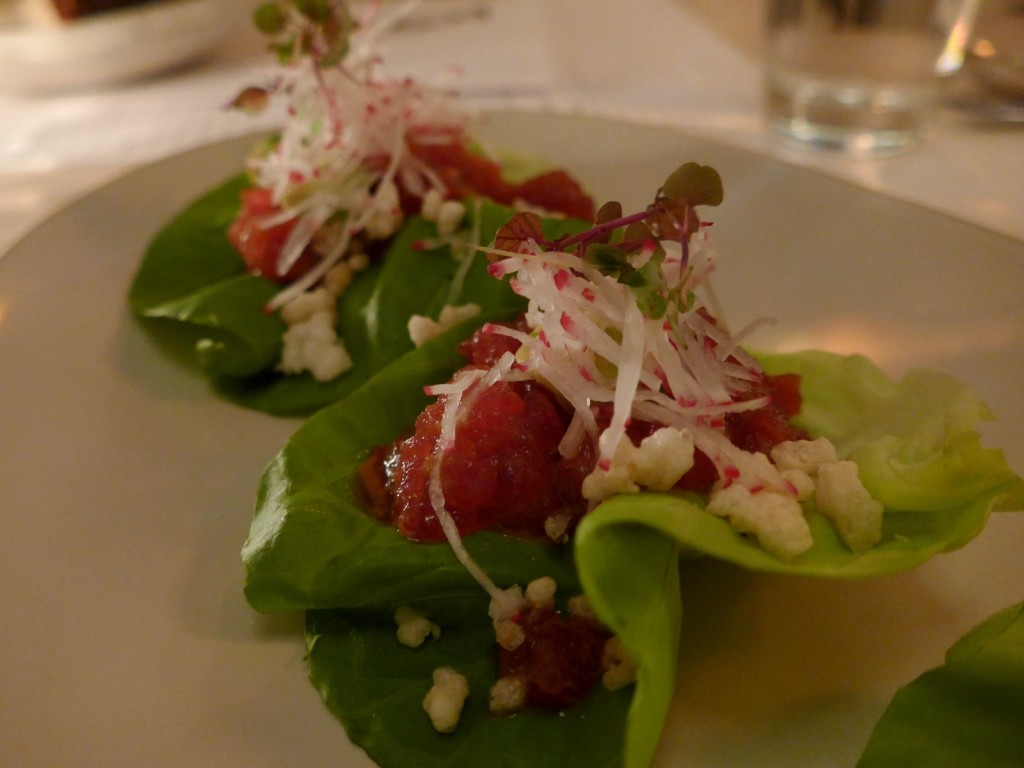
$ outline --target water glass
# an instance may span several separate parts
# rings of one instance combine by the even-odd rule
[[[956,72],[962,63],[964,48],[980,0],[768,0],[766,9],[765,94],[768,119],[774,130],[803,144],[842,150],[857,155],[875,156],[902,152],[919,144],[925,132],[929,115],[939,98],[943,78]]]

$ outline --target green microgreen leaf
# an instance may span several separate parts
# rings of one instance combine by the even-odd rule
[[[268,47],[282,64],[293,64],[299,58],[307,57],[314,66],[321,69],[341,65],[350,51],[349,35],[356,25],[344,4],[333,3],[328,0],[278,0],[278,2],[265,2],[257,8],[253,15],[254,24],[258,30],[271,38]]]
[[[538,245],[558,250],[576,248],[583,258],[596,266],[601,272],[635,288],[641,288],[649,292],[637,297],[650,317],[660,317],[667,308],[668,297],[663,293],[659,298],[653,298],[654,292],[665,288],[660,272],[660,258],[642,275],[635,275],[629,259],[652,241],[656,244],[667,241],[682,243],[684,263],[690,237],[699,230],[702,223],[694,208],[699,205],[719,205],[723,199],[721,177],[712,167],[687,162],[670,175],[652,203],[643,211],[624,216],[621,205],[614,201],[606,203],[598,210],[593,228],[564,240],[546,242],[538,239]]]
[[[668,310],[670,293],[666,289],[665,282],[662,275],[661,268],[665,255],[665,250],[658,246],[645,265],[634,271],[640,277],[633,279],[634,292],[639,308],[644,315],[653,319],[661,319]]]
[[[632,269],[628,264],[626,252],[615,245],[599,242],[588,244],[584,252],[583,258],[604,274],[616,277],[621,281],[625,282],[624,272]]]
[[[618,278],[621,283],[635,289],[641,289],[649,287],[648,279],[641,271],[628,267],[623,269],[622,273]]]
[[[651,233],[645,222],[640,221],[629,224],[624,230],[623,235],[623,240],[627,242],[633,242],[642,244],[652,237]]]
[[[595,217],[595,225],[601,225],[616,221],[621,218],[623,214],[621,204],[616,201],[610,201],[601,206]],[[605,243],[610,241],[612,234],[612,230],[598,234],[594,241]]]
[[[269,49],[282,64],[288,64],[293,60],[296,45],[294,36],[285,41],[280,43],[273,43],[269,45]]]
[[[332,14],[330,3],[326,0],[295,0],[296,9],[305,17],[311,21],[318,23],[324,22],[331,18]]]
[[[668,309],[669,303],[665,297],[658,293],[647,293],[638,298],[638,304],[643,314],[648,317],[655,320],[660,319],[664,316]]]
[[[709,205],[718,207],[725,197],[721,177],[714,168],[693,162],[689,162],[682,165],[669,175],[662,187],[662,195],[672,200],[683,201],[689,206]]]
[[[342,62],[351,50],[347,33],[337,23],[329,23],[325,29],[324,36],[326,47],[321,60],[322,66],[333,66]]]
[[[253,13],[253,23],[259,31],[268,35],[275,35],[281,33],[284,29],[288,20],[287,12],[277,2],[266,2],[257,7]]]

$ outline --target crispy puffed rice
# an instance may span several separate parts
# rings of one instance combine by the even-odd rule
[[[440,627],[418,612],[410,606],[404,605],[395,609],[394,618],[397,625],[397,637],[400,643],[408,647],[413,648],[421,646],[428,636],[436,640],[440,637],[441,632]]]
[[[352,361],[346,349],[338,342],[322,348],[312,358],[307,361],[307,368],[315,380],[319,382],[326,382],[332,380],[352,367]]]
[[[799,501],[803,501],[809,498],[814,493],[815,487],[815,481],[810,475],[803,471],[798,469],[789,469],[780,471],[783,479],[790,483],[796,491],[796,497]]]
[[[584,480],[582,487],[583,497],[591,501],[600,501],[613,495],[639,492],[642,486],[654,491],[666,491],[673,487],[693,465],[694,447],[692,434],[687,430],[682,430],[671,427],[663,427],[642,440],[639,446],[634,446],[628,438],[619,441],[610,468],[596,467]],[[604,432],[599,439],[599,445],[603,445],[609,432]]]
[[[518,711],[524,706],[526,697],[526,684],[521,678],[507,677],[501,677],[493,684],[490,690],[489,708],[491,712],[502,714]]]
[[[354,272],[358,272],[363,271],[369,267],[371,262],[370,258],[366,253],[358,252],[352,254],[347,258],[346,262],[351,270]]]
[[[583,618],[594,619],[595,615],[592,607],[588,599],[585,595],[581,594],[570,598],[567,603],[567,610],[570,615]]]
[[[467,679],[451,667],[439,667],[433,671],[433,685],[423,700],[423,706],[436,730],[443,733],[452,733],[457,726],[463,706],[469,694],[469,687]]]
[[[631,684],[636,681],[636,668],[630,657],[624,644],[618,636],[613,636],[606,641],[603,651],[602,664],[604,671],[602,675],[602,683],[605,688],[612,691],[617,690]]]
[[[549,609],[554,608],[557,585],[553,578],[546,576],[529,582],[526,589],[525,595],[527,600],[536,608]]]
[[[819,465],[837,461],[836,448],[827,438],[822,437],[814,440],[805,440],[787,441],[779,443],[772,448],[770,454],[773,461],[780,470],[788,470],[793,469],[802,471],[811,476],[815,476]]]
[[[306,321],[319,312],[326,312],[330,315],[332,324],[335,307],[335,297],[326,289],[321,287],[300,294],[283,306],[280,311],[282,320],[289,326],[295,325]]]
[[[545,533],[551,541],[561,543],[567,540],[567,530],[572,517],[567,513],[557,513],[546,518],[544,524]]]
[[[671,427],[662,427],[642,440],[630,459],[633,478],[640,485],[654,491],[666,491],[672,488],[693,465],[694,446],[692,434],[687,430],[682,430]]]
[[[365,230],[369,237],[376,240],[383,240],[389,238],[397,231],[403,220],[403,216],[398,189],[393,181],[382,182],[377,191],[374,208],[365,224]]]
[[[436,321],[429,317],[421,315],[412,315],[407,323],[407,330],[410,338],[416,347],[420,346],[463,321],[475,316],[481,311],[479,305],[472,304],[464,305],[447,305],[443,307]]]
[[[634,481],[628,466],[613,464],[607,471],[597,466],[584,480],[582,486],[582,494],[585,499],[592,501],[601,501],[614,495],[638,493],[640,488]],[[631,445],[627,439],[622,441],[621,445]]]
[[[882,534],[883,505],[872,497],[860,481],[858,467],[853,461],[840,461],[820,465],[818,472],[818,479],[815,494],[815,503],[818,510],[832,521],[840,537],[853,552],[863,552],[878,543]]]
[[[441,237],[446,237],[455,233],[464,218],[466,213],[466,209],[464,204],[458,201],[452,200],[446,200],[441,203],[438,212],[436,222],[438,233]]]
[[[351,359],[333,326],[333,312],[322,310],[313,313],[309,318],[290,326],[282,337],[283,345],[278,369],[286,373],[300,373],[305,370],[309,370],[317,381],[329,381],[353,366]]]
[[[789,560],[810,548],[813,543],[809,527],[800,504],[794,496],[766,491],[752,493],[742,485],[734,484],[726,488],[713,492],[706,508],[708,512],[727,518],[734,528],[741,533],[753,533],[762,548],[784,560]]]
[[[499,600],[492,598],[489,605],[488,614],[495,624],[512,619],[515,615],[523,610],[527,605],[522,588],[517,585],[504,590],[505,600]]]
[[[513,651],[520,647],[525,640],[525,631],[521,625],[511,620],[502,620],[494,623],[495,634],[497,643],[504,649],[509,651]]]
[[[421,202],[421,208],[420,215],[425,219],[429,221],[437,221],[444,198],[439,189],[432,187],[424,195]]]
[[[336,296],[340,296],[351,285],[354,276],[353,271],[347,262],[341,262],[330,269],[324,277],[323,281],[323,285],[325,289]]]

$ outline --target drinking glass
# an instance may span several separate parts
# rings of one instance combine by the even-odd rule
[[[901,152],[916,146],[924,136],[929,116],[939,99],[943,79],[959,70],[965,46],[980,0],[768,0],[766,9],[765,96],[769,123],[776,131],[803,144],[836,149],[859,155],[876,156]]]

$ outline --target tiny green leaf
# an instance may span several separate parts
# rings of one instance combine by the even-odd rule
[[[349,53],[350,46],[348,33],[349,29],[346,23],[333,16],[321,25],[321,33],[326,48],[321,57],[320,66],[333,66],[341,63]]]
[[[606,223],[613,222],[622,217],[622,207],[620,203],[616,201],[611,201],[602,205],[595,215],[595,225],[599,226]],[[595,238],[595,242],[607,243],[611,240],[612,231],[608,231]]]
[[[266,2],[257,7],[253,13],[253,22],[257,29],[265,34],[271,35],[275,35],[283,31],[287,22],[287,13],[277,2]]]
[[[721,204],[724,198],[723,184],[717,171],[711,167],[689,162],[682,165],[669,175],[662,188],[662,194],[669,199],[684,201],[690,206],[707,205],[716,206]]]
[[[624,268],[622,273],[618,279],[620,283],[635,289],[642,288],[646,288],[650,285],[647,277],[643,272],[627,266]]]
[[[619,275],[626,267],[630,269],[626,258],[626,254],[622,249],[610,244],[596,242],[591,244],[585,249],[584,259],[593,265],[604,274],[611,275]]]
[[[321,59],[321,66],[333,66],[343,61],[348,54],[350,49],[348,37],[342,36],[336,40],[331,42],[330,46]]]
[[[639,301],[640,308],[644,315],[652,319],[661,319],[665,314],[668,308],[668,302],[666,298],[660,294],[655,292],[651,292],[641,297]]]
[[[293,60],[295,52],[295,38],[293,37],[284,42],[271,44],[268,48],[282,64],[288,64]]]
[[[328,0],[295,0],[295,5],[298,11],[306,18],[316,23],[321,23],[326,21],[331,18],[331,7]]]
[[[651,232],[644,222],[634,222],[626,227],[623,235],[623,239],[628,242],[643,242],[652,238]]]

